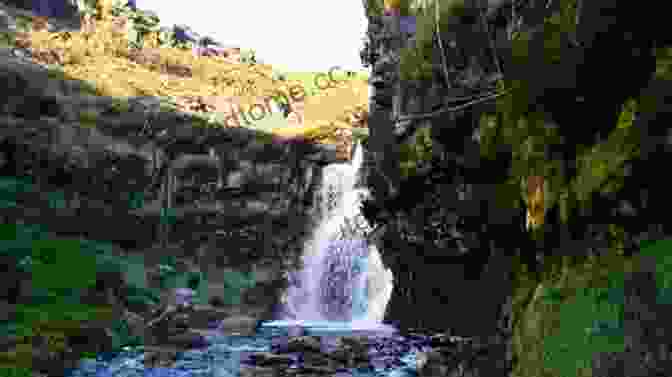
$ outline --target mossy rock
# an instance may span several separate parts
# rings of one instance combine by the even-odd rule
[[[110,108],[111,111],[118,114],[122,114],[127,112],[131,110],[131,106],[128,100],[124,99],[115,98],[115,99]]]
[[[610,254],[603,257],[597,257],[580,260],[567,257],[548,258],[545,269],[536,278],[522,271],[517,274],[518,282],[514,295],[514,323],[513,348],[518,360],[512,375],[518,377],[546,376],[553,377],[575,376],[590,377],[592,359],[598,352],[622,352],[624,348],[624,338],[621,319],[623,300],[623,285],[625,274],[637,270],[641,259]]]
[[[29,343],[22,343],[17,345],[10,350],[4,352],[0,352],[0,366],[6,365],[16,367],[32,367],[33,351],[33,346]]]
[[[79,122],[82,127],[95,127],[96,123],[97,120],[100,115],[100,114],[94,111],[88,110],[84,110],[79,113]]]

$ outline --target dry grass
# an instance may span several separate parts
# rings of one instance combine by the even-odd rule
[[[97,94],[123,98],[135,96],[157,96],[170,97],[178,102],[178,109],[185,111],[193,111],[187,103],[210,98],[226,98],[238,104],[245,110],[265,97],[280,90],[286,94],[291,86],[303,87],[301,80],[281,81],[272,80],[273,66],[260,64],[251,65],[234,62],[221,57],[197,57],[191,51],[174,48],[159,47],[152,36],[146,39],[143,50],[129,49],[124,30],[124,18],[108,16],[100,20],[88,21],[81,31],[54,33],[32,30],[17,42],[31,49],[36,60],[46,63],[59,65],[67,76],[94,84]],[[361,126],[365,121],[368,104],[368,86],[362,78],[349,80],[333,88],[323,90],[313,96],[306,97],[304,121],[296,127],[286,128],[277,131],[287,135],[322,129],[328,134],[335,124],[339,127]],[[218,109],[204,106],[201,112],[219,111]],[[180,108],[179,102],[185,102],[184,108]]]

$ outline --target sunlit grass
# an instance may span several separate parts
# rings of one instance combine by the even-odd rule
[[[148,37],[141,52],[130,49],[119,18],[111,17],[106,19],[94,21],[94,28],[68,33],[54,33],[30,30],[18,43],[9,38],[4,38],[5,43],[24,45],[33,51],[36,59],[59,67],[65,76],[90,83],[95,89],[95,94],[116,97],[122,99],[137,96],[158,96],[176,99],[178,110],[189,111],[186,99],[193,98],[234,97],[244,111],[264,97],[280,91],[286,94],[291,87],[303,88],[305,107],[304,124],[291,132],[295,134],[335,122],[343,123],[348,126],[353,111],[360,113],[368,108],[368,74],[360,71],[350,78],[345,71],[335,70],[332,75],[338,82],[335,86],[328,82],[328,72],[286,72],[284,82],[273,77],[278,71],[268,64],[256,64],[234,63],[218,57],[196,57],[191,50],[171,47],[161,47]],[[290,132],[284,124],[276,128],[273,121],[266,121],[262,128]],[[175,68],[186,67],[190,74],[180,75],[174,73]],[[315,77],[320,77],[317,85]]]

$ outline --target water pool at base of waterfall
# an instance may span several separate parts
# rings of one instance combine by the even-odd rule
[[[210,345],[203,349],[186,351],[178,353],[172,366],[149,368],[144,365],[145,352],[142,348],[130,349],[111,355],[100,356],[96,359],[83,359],[77,369],[73,370],[65,377],[228,377],[269,375],[265,373],[255,374],[251,356],[258,352],[272,352],[277,346],[287,342],[297,331],[302,335],[318,337],[325,350],[330,350],[336,339],[340,337],[362,337],[368,340],[368,354],[371,360],[367,368],[336,369],[332,372],[325,375],[337,377],[341,376],[376,377],[404,377],[417,376],[415,369],[415,351],[426,351],[426,337],[401,337],[393,327],[384,324],[354,323],[323,321],[304,322],[298,321],[274,321],[261,324],[253,336],[237,336],[214,334],[206,336]],[[301,370],[301,353],[296,353],[294,363],[286,368],[281,368],[272,376],[314,375],[297,373]]]

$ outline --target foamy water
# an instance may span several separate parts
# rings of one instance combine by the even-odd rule
[[[393,288],[393,277],[391,271],[384,266],[379,252],[375,246],[369,245],[362,239],[356,239],[359,235],[342,231],[347,223],[361,222],[360,206],[362,198],[368,194],[367,190],[356,187],[363,162],[363,148],[355,144],[353,157],[350,163],[329,165],[324,169],[322,185],[320,191],[321,218],[310,239],[306,242],[303,260],[304,266],[299,276],[300,284],[290,286],[286,294],[286,311],[291,317],[284,320],[319,321],[326,321],[328,313],[324,313],[323,283],[335,272],[325,270],[325,265],[344,264],[339,271],[349,275],[346,282],[335,282],[335,284],[349,284],[350,300],[352,304],[352,325],[371,326],[382,322]],[[352,265],[361,264],[362,274],[352,274]],[[346,249],[339,254],[332,249],[342,247]]]

